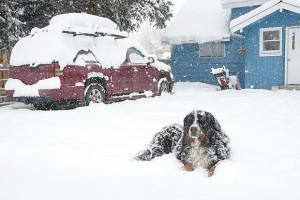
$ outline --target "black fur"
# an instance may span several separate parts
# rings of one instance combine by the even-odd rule
[[[171,153],[175,148],[181,138],[183,134],[183,128],[181,125],[177,124],[173,124],[165,127],[154,136],[148,148],[136,154],[134,158],[136,160],[148,161],[151,160],[156,157]]]

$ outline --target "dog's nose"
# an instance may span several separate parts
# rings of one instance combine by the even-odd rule
[[[198,128],[196,127],[191,127],[190,130],[192,138],[193,137],[197,137]]]

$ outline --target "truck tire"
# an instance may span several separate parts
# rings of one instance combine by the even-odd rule
[[[90,102],[97,103],[104,103],[105,101],[105,89],[99,84],[92,84],[94,85],[89,85],[85,95],[85,103],[87,107],[90,103]]]
[[[170,84],[168,80],[166,79],[168,78],[161,78],[158,83],[158,94],[156,95],[161,96],[161,94],[165,92],[166,93],[170,93]]]

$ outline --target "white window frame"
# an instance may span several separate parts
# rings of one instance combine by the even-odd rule
[[[199,44],[199,57],[201,58],[205,58],[203,59],[208,58],[224,58],[225,56],[225,43],[221,42],[206,42],[208,43]],[[222,45],[223,55],[221,56],[213,56],[211,51],[211,55],[209,56],[201,56],[201,45],[206,44],[213,44],[211,43],[216,43]]]
[[[261,57],[268,56],[281,56],[282,54],[282,27],[275,27],[271,28],[261,28],[260,31],[260,42],[259,46],[260,50],[260,55]],[[271,50],[267,51],[263,49],[263,45],[265,41],[263,39],[263,33],[268,31],[279,31],[279,40],[269,40],[272,41],[279,41],[279,50]]]

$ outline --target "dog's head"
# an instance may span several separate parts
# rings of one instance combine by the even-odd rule
[[[212,139],[214,131],[219,131],[222,129],[221,128],[219,124],[211,113],[205,111],[199,110],[195,111],[193,111],[187,115],[184,119],[184,136],[186,144],[190,144],[189,145],[195,141],[195,139],[198,139],[200,143],[200,146],[206,146],[213,138]]]

